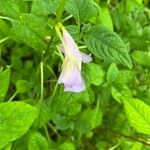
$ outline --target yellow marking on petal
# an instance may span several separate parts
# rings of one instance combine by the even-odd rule
[[[58,23],[58,24],[55,28],[56,32],[58,35],[66,51],[66,53],[70,54],[69,53],[69,49],[65,43],[63,39],[63,37],[61,31],[63,32],[67,32],[67,31],[64,26],[60,23]]]
[[[79,61],[76,59],[72,57],[69,57],[65,58],[63,66],[66,74],[69,74],[72,70],[74,66],[77,66],[80,71],[81,69],[81,61]]]

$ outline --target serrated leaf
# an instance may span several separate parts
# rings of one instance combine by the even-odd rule
[[[20,18],[17,20],[12,21],[13,27],[11,33],[12,38],[17,41],[23,42],[29,46],[30,46],[34,49],[38,51],[41,51],[45,49],[46,48],[46,44],[44,42],[44,38],[46,35],[46,23],[44,19],[42,18],[40,18],[30,14],[22,14],[18,17]],[[41,23],[42,21],[42,25]]]
[[[41,2],[41,0],[34,0],[32,6],[31,13],[38,16],[46,16],[55,12],[57,9],[59,5],[59,1],[51,0],[45,0]]]
[[[85,36],[85,44],[92,53],[99,58],[104,60],[107,61],[124,64],[130,68],[132,67],[131,60],[127,50],[126,46],[118,35],[113,32],[102,26],[95,26],[91,28]]]
[[[68,25],[70,26],[66,26],[67,31],[70,33],[73,38],[77,41],[80,39],[80,34],[77,26],[75,25]]]
[[[107,76],[107,80],[110,84],[111,83],[116,80],[118,75],[119,71],[115,64],[114,63],[110,65],[108,69]]]
[[[0,142],[0,148],[1,148],[10,142],[15,140],[19,138],[24,134],[25,134],[33,122],[37,114],[37,109],[34,107],[29,105],[22,102],[11,102],[9,103],[1,103],[0,106]]]
[[[33,132],[29,140],[28,149],[29,150],[48,150],[48,143],[44,136],[43,136],[38,132]]]
[[[3,100],[7,92],[9,86],[10,78],[10,69],[6,69],[5,71],[1,72],[0,73],[0,101],[4,101]]]
[[[92,63],[89,64],[84,66],[83,69],[83,76],[87,85],[93,84],[98,86],[99,85],[103,82],[103,79],[104,73],[102,69],[99,65]]]
[[[68,12],[73,15],[78,23],[81,21],[85,20],[88,17],[92,10],[93,6],[92,0],[68,0],[66,1],[66,5],[65,7]]]
[[[146,105],[145,103],[138,99],[131,98],[131,99],[124,98],[123,102],[124,104],[125,111],[128,119],[132,127],[138,131],[138,132],[143,133],[149,135],[150,135],[150,114],[149,116],[150,112],[150,106]]]

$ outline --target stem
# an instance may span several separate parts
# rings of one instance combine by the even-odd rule
[[[45,124],[44,128],[47,139],[49,142],[51,141],[49,133],[47,128]]]
[[[53,98],[56,92],[58,86],[58,82],[56,82],[56,84],[54,88],[54,90],[52,94],[52,98]]]
[[[46,66],[52,75],[56,78],[57,78],[57,77],[54,72],[50,66],[46,65]]]
[[[57,46],[58,52],[59,50],[59,55],[62,61],[64,60],[64,58],[61,51],[60,50],[59,46]]]
[[[48,123],[48,126],[55,132],[58,137],[60,137],[59,133],[57,131],[51,124],[52,123]]]
[[[87,48],[87,46],[79,46],[79,49],[83,49]]]
[[[42,107],[43,95],[43,88],[44,90],[43,86],[44,87],[43,83],[44,83],[43,68],[43,61],[40,62],[40,67],[41,81],[41,89],[40,98],[38,102],[39,105],[38,106],[39,113],[38,116],[38,126],[39,126],[41,118],[41,111]],[[43,59],[42,58],[42,60],[43,60]]]
[[[2,39],[1,38],[0,43],[1,43],[9,39],[10,39],[10,37],[6,37]]]
[[[11,21],[16,21],[13,19],[8,17],[2,16],[0,16],[0,19],[3,19]]]
[[[43,91],[44,87],[43,89],[44,85],[44,81],[43,70],[43,62],[42,60],[40,64],[41,76],[41,92],[40,101],[42,104],[43,96]]]
[[[117,144],[111,148],[108,149],[110,150],[114,150],[121,144],[119,143]]]
[[[19,92],[15,92],[8,101],[9,102],[13,100],[14,98],[18,93]]]
[[[64,5],[65,7],[66,0],[61,0],[61,3],[59,9],[58,7],[57,16],[55,21],[55,25],[56,24],[61,21],[61,17],[64,10]]]
[[[70,15],[68,16],[61,21],[64,22],[69,19],[73,17],[74,16]]]
[[[132,137],[134,136],[129,136],[121,133],[113,130],[109,128],[110,131],[118,135],[119,136],[126,138],[126,139],[130,139],[130,140],[139,142],[145,145],[150,146],[150,143],[138,138]]]
[[[0,63],[1,65],[2,54],[2,50],[0,45]]]

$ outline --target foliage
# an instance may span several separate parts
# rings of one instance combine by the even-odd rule
[[[150,34],[150,5],[148,0],[42,0],[0,0],[0,149],[5,150],[46,150],[50,149],[65,150],[97,150],[113,149],[134,150],[146,150],[150,149],[149,139],[150,135]],[[62,56],[57,49],[61,42],[54,28],[61,22],[74,39],[81,51],[92,56],[92,61],[88,64],[82,64],[82,75],[86,86],[86,90],[80,93],[64,92],[64,86],[57,83],[62,67]]]

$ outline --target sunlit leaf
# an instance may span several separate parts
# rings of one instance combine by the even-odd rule
[[[132,64],[131,65],[131,60],[127,50],[126,46],[118,35],[113,32],[110,31],[106,28],[102,26],[95,26],[91,28],[85,37],[85,43],[88,48],[93,54],[99,58],[104,60],[107,61],[119,63],[123,64],[131,68]]]
[[[12,102],[8,103],[1,103],[0,106],[0,140],[0,148],[1,148],[10,142],[15,140],[19,138],[28,131],[28,130],[33,122],[33,121],[37,115],[37,109],[34,107],[29,105],[22,102]]]
[[[30,137],[28,147],[29,150],[36,150],[34,149],[39,150],[48,150],[48,143],[45,137],[41,135],[41,134],[37,132],[33,132],[31,136]]]
[[[132,127],[138,131],[138,132],[146,134],[148,134],[149,136],[150,132],[150,107],[140,100],[139,99],[129,98],[131,99],[125,98],[123,102],[124,104],[126,114],[129,121]]]

